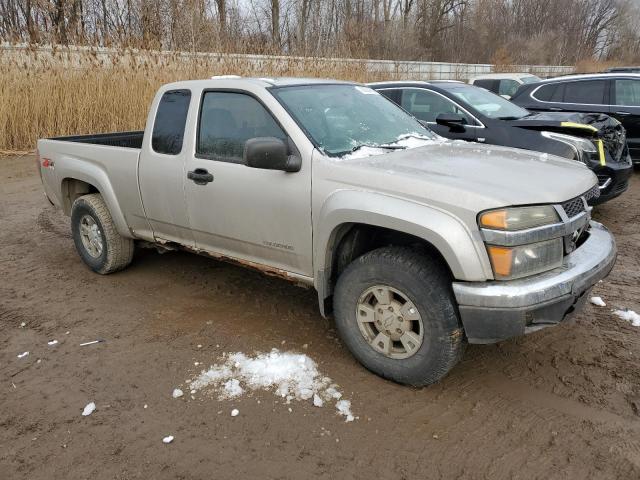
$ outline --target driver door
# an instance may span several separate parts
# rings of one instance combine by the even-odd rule
[[[247,140],[258,137],[277,137],[289,143],[289,137],[267,109],[256,97],[243,91],[203,91],[198,121],[195,153],[191,153],[186,160],[185,192],[189,221],[197,248],[212,253],[308,276],[312,275],[311,241],[311,166],[304,159],[300,171],[293,173],[249,167],[243,163],[243,150]]]

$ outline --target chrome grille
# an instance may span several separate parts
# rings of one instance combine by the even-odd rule
[[[562,206],[568,218],[571,218],[581,213],[585,210],[584,203],[581,196],[562,204]]]
[[[584,194],[583,195],[586,201],[589,202],[590,200],[598,198],[600,195],[600,190],[598,187],[598,185],[594,185],[591,189]]]
[[[585,204],[583,199],[587,201],[599,197],[600,191],[597,184],[589,190],[582,195],[573,199],[563,203],[562,206],[568,218],[572,218],[577,215],[585,211]]]

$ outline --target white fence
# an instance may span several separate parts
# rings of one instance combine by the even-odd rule
[[[211,63],[248,65],[258,73],[267,65],[274,66],[308,65],[334,67],[338,66],[347,68],[352,65],[365,69],[379,79],[388,74],[390,78],[404,78],[413,80],[466,79],[478,74],[509,71],[532,73],[542,77],[555,76],[574,73],[574,66],[522,65],[514,65],[497,67],[491,64],[476,64],[358,59],[285,56],[163,51],[123,50],[99,47],[53,46],[30,46],[22,44],[1,43],[0,48],[0,66],[10,63],[23,65],[27,68],[46,68],[53,65],[61,65],[71,68],[82,68],[90,64],[98,64],[107,67],[117,64],[135,63],[142,64],[148,63],[161,67],[170,63],[197,61]]]

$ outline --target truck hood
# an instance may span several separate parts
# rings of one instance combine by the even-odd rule
[[[343,160],[327,159],[328,167],[324,175],[328,180],[366,190],[374,190],[442,207],[455,206],[476,213],[485,209],[516,205],[560,203],[583,194],[597,184],[596,176],[583,164],[551,155],[524,150],[459,141],[434,141],[430,145],[356,159]]]

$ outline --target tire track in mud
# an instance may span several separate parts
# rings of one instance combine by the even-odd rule
[[[51,207],[42,210],[38,215],[36,219],[36,225],[42,233],[46,233],[67,239],[72,239],[72,235],[70,229],[68,219],[55,210]]]

